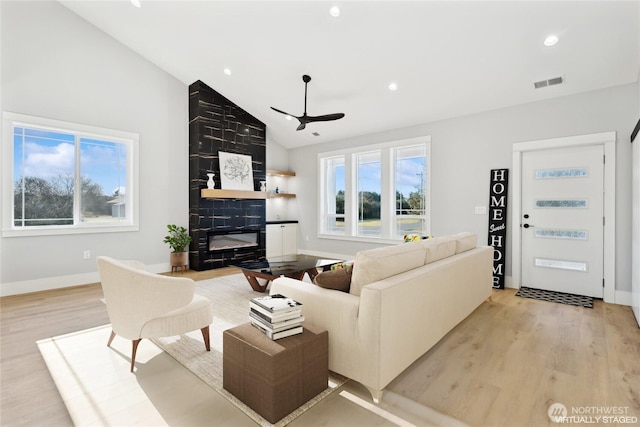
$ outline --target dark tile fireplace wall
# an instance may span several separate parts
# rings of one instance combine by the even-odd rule
[[[190,268],[200,271],[232,265],[244,260],[258,259],[265,256],[266,226],[266,208],[264,199],[201,199],[201,190],[207,187],[207,173],[215,173],[216,190],[221,188],[220,179],[219,151],[252,156],[254,190],[258,190],[260,181],[266,179],[266,126],[257,119],[199,80],[189,86],[189,224],[192,241],[190,247]],[[261,234],[260,245],[256,248],[209,252],[208,247],[208,236],[210,232],[239,230],[258,228]]]

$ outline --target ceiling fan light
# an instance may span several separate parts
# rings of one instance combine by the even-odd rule
[[[285,115],[285,118],[288,120],[292,120],[292,116],[288,115]]]

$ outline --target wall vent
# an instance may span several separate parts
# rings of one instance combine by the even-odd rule
[[[312,134],[317,137],[317,136],[321,135],[317,132],[313,132]]]
[[[534,88],[537,89],[549,86],[558,85],[564,83],[564,78],[562,77],[556,77],[547,80],[537,81],[539,82],[534,82]]]

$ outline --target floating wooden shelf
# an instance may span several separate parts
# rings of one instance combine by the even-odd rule
[[[267,170],[267,175],[273,176],[277,176],[292,177],[296,176],[296,173],[292,171],[274,170]]]
[[[213,189],[201,189],[201,198],[216,198],[239,199],[267,199],[269,195],[267,192],[251,191],[235,190]]]
[[[296,196],[295,194],[289,193],[270,193],[268,197],[271,198],[295,198]]]

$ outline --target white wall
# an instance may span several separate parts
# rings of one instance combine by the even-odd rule
[[[0,271],[1,295],[82,283],[93,277],[96,270],[95,256],[103,254],[121,258],[134,258],[153,265],[168,265],[169,248],[162,242],[168,222],[188,225],[188,90],[186,86],[55,2],[0,2],[1,18],[1,110],[139,133],[140,137],[140,228],[139,232],[99,234],[1,238]],[[91,250],[92,259],[84,261],[82,254],[85,249]]]
[[[267,199],[266,204],[266,217],[267,221],[297,219],[296,203],[296,199],[275,199]],[[289,153],[287,149],[270,138],[269,131],[267,128],[266,147],[267,145],[266,160],[267,168],[274,170],[289,170]],[[293,186],[295,181],[289,178],[275,177],[267,176],[268,191],[273,191],[276,186],[280,186],[287,191],[293,193]]]
[[[512,143],[617,130],[616,219],[616,290],[631,292],[631,148],[628,142],[632,128],[639,115],[637,83],[499,110],[370,135],[327,144],[309,146],[289,151],[289,161],[298,175],[297,181],[304,183],[304,191],[298,191],[298,205],[301,231],[298,244],[302,251],[330,254],[352,254],[375,245],[317,238],[318,199],[317,194],[317,154],[321,152],[427,135],[432,137],[432,197],[432,235],[441,235],[464,231],[477,232],[481,244],[487,241],[487,215],[474,215],[475,206],[487,206],[490,168],[511,168]],[[511,260],[507,259],[506,275],[511,275]],[[509,203],[513,191],[509,188]]]

